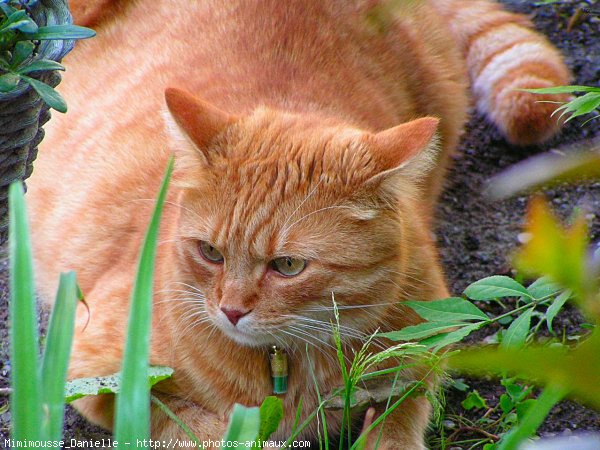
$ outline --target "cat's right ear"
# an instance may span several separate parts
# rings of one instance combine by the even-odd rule
[[[211,159],[210,145],[216,136],[220,134],[225,128],[236,120],[235,116],[230,115],[216,107],[200,99],[185,91],[175,88],[167,88],[165,92],[165,98],[169,113],[165,115],[168,131],[172,140],[175,153],[178,158],[188,160],[188,163],[199,162],[205,165],[210,165]]]

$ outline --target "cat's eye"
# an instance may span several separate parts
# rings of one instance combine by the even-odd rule
[[[282,275],[289,277],[298,275],[305,269],[306,265],[306,261],[298,258],[288,257],[282,257],[274,259],[271,263],[271,267],[276,271]]]
[[[224,259],[223,255],[211,244],[205,241],[199,241],[199,249],[201,254],[204,258],[210,262],[215,263],[223,263]]]

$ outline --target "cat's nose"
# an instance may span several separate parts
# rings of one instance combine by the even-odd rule
[[[235,326],[236,326],[239,320],[250,312],[250,310],[246,311],[242,311],[237,309],[231,309],[223,307],[221,307],[221,311],[225,314],[229,321]]]

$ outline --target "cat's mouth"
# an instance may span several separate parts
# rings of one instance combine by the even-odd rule
[[[240,345],[252,347],[271,347],[275,345],[282,348],[297,347],[303,348],[305,344],[311,346],[327,346],[333,348],[334,342],[332,333],[322,329],[317,329],[313,326],[310,330],[304,328],[302,324],[288,318],[281,323],[261,323],[251,314],[243,317],[234,324],[223,315],[218,312],[211,314],[212,320],[224,335]]]
[[[276,344],[275,340],[272,335],[267,334],[263,333],[250,332],[250,333],[237,329],[225,329],[228,327],[220,327],[221,331],[223,331],[225,335],[233,340],[237,343],[245,346],[254,347],[260,347],[271,346]]]
[[[212,318],[218,328],[222,331],[224,335],[239,344],[251,347],[259,347],[272,346],[280,343],[273,333],[267,330],[263,327],[259,328],[251,316],[244,317],[235,325],[226,319],[218,315]]]

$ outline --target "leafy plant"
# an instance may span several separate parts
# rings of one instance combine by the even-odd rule
[[[553,115],[560,112],[559,119],[567,115],[567,122],[577,117],[595,112],[596,115],[586,120],[582,125],[584,125],[590,121],[599,117],[598,109],[600,106],[600,87],[580,86],[572,85],[574,86],[560,86],[548,88],[530,89],[521,89],[524,91],[539,94],[563,94],[584,93],[583,95],[577,96],[571,101],[563,103],[554,111]]]
[[[102,389],[118,393],[117,397],[134,404],[133,413],[123,417],[123,408],[117,409],[116,428],[124,434],[133,420],[135,426],[142,426],[141,422],[134,422],[146,412],[146,430],[149,425],[149,385],[169,376],[172,371],[167,368],[156,368],[148,370],[147,361],[153,265],[159,220],[173,164],[172,159],[169,164],[144,245],[132,300],[132,313],[130,331],[124,365],[124,380],[119,386],[118,377],[113,377],[114,384],[101,388],[90,385],[90,380],[75,380],[66,388],[66,377],[73,336],[76,304],[82,297],[73,272],[61,275],[57,298],[52,312],[42,362],[38,361],[39,352],[31,250],[22,183],[18,182],[11,185],[9,191],[10,224],[9,229],[11,299],[10,304],[11,332],[12,391],[11,396],[12,436],[15,441],[35,440],[56,441],[61,438],[65,402],[88,394],[99,393]],[[130,436],[143,439],[150,436],[143,433],[143,428],[135,428]]]
[[[95,32],[88,28],[72,25],[38,26],[31,17],[29,13],[29,6],[31,2],[19,0],[1,0],[0,5],[0,93],[7,93],[13,91],[22,83],[28,83],[50,107],[60,112],[66,112],[67,108],[65,101],[54,88],[30,76],[31,74],[42,71],[65,70],[62,65],[54,61],[46,59],[40,59],[36,51],[40,40],[52,40],[83,39],[95,36]]]
[[[12,376],[11,412],[12,416],[12,438],[18,441],[31,440],[60,440],[64,413],[64,389],[73,333],[75,310],[78,299],[76,282],[74,273],[62,274],[55,305],[50,322],[44,355],[41,363],[38,358],[39,352],[31,250],[22,184],[18,182],[11,185],[9,189],[9,204],[10,216],[9,235],[10,257],[10,321]]]
[[[517,307],[496,317],[491,318],[473,303],[465,298],[456,297],[433,301],[408,301],[403,303],[412,309],[425,320],[423,323],[405,328],[401,330],[381,334],[380,336],[397,341],[416,341],[435,352],[461,341],[474,331],[493,324],[510,324],[507,329],[500,333],[501,347],[505,348],[522,346],[526,341],[531,339],[543,322],[547,323],[548,329],[552,331],[552,321],[570,296],[570,292],[564,290],[544,278],[537,280],[527,288],[511,278],[504,276],[491,276],[471,284],[464,290],[464,295],[473,301],[497,301],[502,298],[513,297],[517,299]],[[532,317],[537,317],[537,322],[532,326]]]
[[[600,351],[600,334],[596,327],[587,338],[572,348],[558,343],[542,346],[470,349],[454,353],[448,360],[454,368],[477,374],[488,373],[504,374],[511,373],[545,387],[540,395],[522,415],[519,425],[510,431],[497,446],[498,450],[516,449],[522,441],[532,435],[555,404],[567,395],[573,396],[600,409],[600,363],[597,356]],[[545,204],[538,197],[530,206],[527,229],[532,237],[515,256],[515,265],[528,274],[546,274],[551,280],[569,288],[573,297],[588,316],[597,323],[600,318],[600,289],[597,269],[590,265],[587,255],[587,237],[584,223],[579,219],[575,219],[570,227],[564,229],[551,214]],[[550,329],[555,312],[566,301],[565,294],[555,298],[546,313],[546,321]],[[504,403],[508,407],[508,401],[504,398]]]

